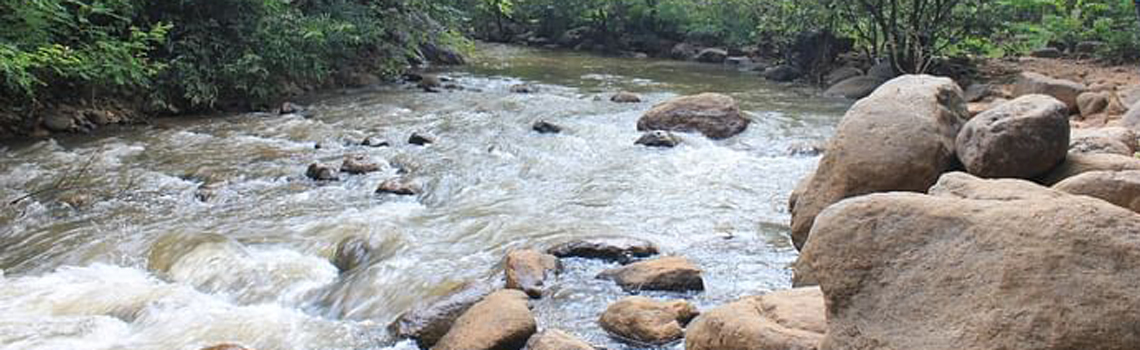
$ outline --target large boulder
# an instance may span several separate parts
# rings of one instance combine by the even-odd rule
[[[957,162],[955,155],[955,139],[967,114],[960,89],[951,79],[922,75],[909,75],[894,79],[880,87],[870,96],[858,102],[846,113],[820,162],[815,174],[796,200],[792,213],[792,241],[798,249],[806,240],[816,215],[826,207],[845,198],[878,192],[895,191],[924,191],[937,181],[939,175],[953,168]]]
[[[780,65],[768,68],[762,73],[765,79],[778,82],[790,82],[796,80],[803,74],[801,70],[791,65]]]
[[[528,306],[528,298],[525,293],[515,290],[502,290],[491,294],[473,306],[457,319],[452,327],[431,350],[518,350],[523,348],[529,339],[537,330],[537,323]]]
[[[686,328],[686,350],[765,350],[769,349],[792,350],[816,350],[824,336],[827,325],[822,291],[817,287],[780,291],[758,297],[745,298],[739,301],[725,305],[703,313]]]
[[[834,97],[840,97],[850,99],[860,99],[868,96],[886,81],[881,77],[869,76],[858,76],[847,79],[833,85],[824,92],[825,96]]]
[[[529,249],[511,251],[507,256],[505,262],[506,288],[521,290],[534,299],[541,297],[546,287],[548,279],[562,269],[557,257]]]
[[[1063,162],[1054,169],[1044,176],[1040,178],[1037,182],[1050,186],[1058,183],[1068,178],[1084,173],[1094,171],[1113,171],[1140,170],[1140,160],[1134,157],[1115,154],[1101,153],[1088,154],[1074,153],[1070,153]]]
[[[1070,152],[1075,153],[1107,153],[1131,156],[1137,152],[1138,140],[1138,135],[1130,129],[1119,127],[1107,127],[1105,128],[1079,129],[1073,129],[1070,138]]]
[[[639,131],[661,130],[666,131],[689,132],[699,132],[712,139],[725,139],[736,135],[742,132],[748,127],[750,120],[742,116],[741,112],[735,99],[727,95],[712,93],[705,93],[697,95],[680,97],[669,100],[655,106],[640,118],[637,125]]]
[[[1067,179],[1053,186],[1055,190],[1077,195],[1083,195],[1098,198],[1134,212],[1140,213],[1140,171],[1099,171],[1087,172]]]
[[[904,349],[944,350],[987,349],[1057,350],[1064,349],[1117,350],[1140,349],[1140,294],[1133,292],[1140,289],[1140,215],[1097,199],[1064,194],[1019,179],[982,180],[963,173],[946,174],[928,195],[913,193],[874,194],[840,202],[819,215],[801,259],[816,274],[826,300],[828,327],[821,350]]]
[[[1065,105],[1052,97],[1044,95],[1026,95],[977,115],[964,125],[956,140],[956,149],[959,159],[970,173],[978,176],[992,178],[1034,178],[1051,170],[1065,158],[1069,147],[1070,128]]]
[[[696,57],[697,61],[707,63],[724,63],[728,56],[728,52],[726,50],[714,48],[707,48],[699,52]]]
[[[1070,112],[1075,112],[1079,109],[1077,102],[1078,96],[1089,89],[1084,85],[1073,81],[1059,79],[1055,79],[1041,74],[1029,72],[1024,72],[1019,75],[1013,88],[1013,96],[1021,96],[1033,94],[1042,94],[1051,96],[1066,104]]]
[[[1130,106],[1128,110],[1122,119],[1123,125],[1133,130],[1140,131],[1140,101]]]
[[[531,337],[528,342],[526,348],[529,350],[595,350],[595,347],[563,331],[555,329],[548,329]]]
[[[610,333],[623,338],[650,344],[665,344],[679,339],[684,335],[683,326],[699,314],[693,305],[684,300],[666,301],[660,301],[640,296],[626,297],[610,305],[599,319],[599,323],[603,329]]]
[[[428,349],[435,345],[452,327],[456,320],[474,305],[482,300],[493,291],[493,286],[486,283],[469,283],[455,288],[443,297],[428,303],[421,304],[402,314],[388,327],[389,332],[396,337],[414,339],[421,348]]]
[[[700,291],[705,289],[701,275],[702,271],[686,258],[675,256],[661,258],[639,262],[618,268],[602,271],[597,277],[601,279],[612,280],[624,289],[634,291],[644,290],[687,291]]]

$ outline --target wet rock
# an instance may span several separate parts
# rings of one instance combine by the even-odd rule
[[[463,55],[456,51],[445,47],[441,47],[433,43],[428,42],[421,45],[420,48],[420,53],[423,58],[432,63],[442,65],[462,65],[466,64],[466,60]]]
[[[792,211],[792,240],[798,249],[807,239],[816,215],[825,208],[843,199],[875,192],[902,191],[924,191],[937,181],[938,176],[956,166],[955,139],[961,126],[966,120],[966,107],[959,88],[951,79],[922,75],[909,75],[894,79],[876,90],[872,95],[857,102],[844,116],[827,148],[812,179],[798,198]]]
[[[599,321],[602,328],[613,335],[638,342],[656,345],[662,345],[680,339],[684,334],[683,326],[699,314],[698,310],[688,302],[683,300],[667,301],[659,301],[644,297],[634,296],[625,298],[610,305],[602,315]]]
[[[1088,154],[1070,153],[1063,162],[1049,173],[1037,181],[1046,185],[1054,185],[1066,179],[1083,173],[1095,171],[1115,171],[1140,170],[1140,160],[1134,157],[1115,154]]]
[[[529,339],[537,330],[536,320],[527,306],[528,299],[525,293],[515,290],[501,290],[488,296],[473,306],[457,319],[452,327],[431,350],[518,350],[523,348]]]
[[[94,203],[95,199],[91,194],[79,192],[67,192],[62,194],[58,197],[59,202],[66,204],[72,208],[79,209]]]
[[[1030,56],[1038,58],[1059,58],[1063,56],[1063,52],[1056,48],[1050,47],[1038,49],[1031,52]]]
[[[1088,117],[1100,113],[1105,112],[1108,108],[1112,94],[1111,92],[1086,92],[1081,94],[1077,98],[1077,103],[1079,112],[1082,117]]]
[[[305,174],[308,178],[319,181],[335,181],[340,180],[336,173],[338,172],[336,168],[327,164],[317,163],[312,163],[307,169]]]
[[[825,92],[825,96],[836,97],[840,97],[850,99],[860,99],[868,96],[886,81],[878,77],[872,76],[859,76],[844,80],[828,88]]]
[[[1013,95],[1018,97],[1033,94],[1041,94],[1051,96],[1066,104],[1070,111],[1074,112],[1078,111],[1077,99],[1079,95],[1088,90],[1085,85],[1075,82],[1067,80],[1051,78],[1041,74],[1029,72],[1023,72],[1018,77],[1013,89]]]
[[[372,160],[366,155],[358,154],[356,155],[346,155],[343,161],[340,171],[350,174],[363,174],[380,171],[382,167],[380,163]]]
[[[73,116],[63,113],[54,112],[48,114],[43,117],[43,126],[48,130],[54,132],[66,132],[75,131],[77,127]]]
[[[977,176],[989,178],[1035,178],[1051,170],[1065,158],[1069,147],[1070,127],[1064,103],[1045,95],[1026,95],[979,114],[965,124],[957,137],[956,148],[958,157],[969,172]]]
[[[452,327],[456,320],[474,305],[482,300],[494,291],[493,286],[485,283],[469,283],[453,290],[445,296],[432,302],[419,305],[401,315],[387,328],[394,337],[414,339],[421,348],[428,349],[433,347]]]
[[[728,57],[724,63],[729,65],[736,66],[745,66],[750,65],[753,63],[752,59],[748,57],[741,56],[739,57]]]
[[[686,43],[679,43],[671,48],[670,53],[670,57],[677,60],[693,60],[699,52],[699,49],[690,44]]]
[[[366,137],[361,143],[362,146],[379,148],[380,147],[390,147],[391,144],[388,140],[377,137]]]
[[[736,100],[727,95],[712,93],[703,94],[674,98],[657,105],[647,112],[638,120],[637,129],[643,131],[660,130],[678,132],[699,132],[712,139],[725,139],[736,135],[742,132],[748,127],[750,120],[742,116]]]
[[[846,80],[863,75],[863,71],[857,68],[848,66],[844,66],[831,71],[825,77],[825,82],[828,86],[832,86]]]
[[[763,77],[768,80],[779,82],[790,82],[796,80],[802,75],[802,71],[795,67],[790,65],[779,65],[766,69],[763,73]]]
[[[624,289],[632,291],[647,290],[657,290],[682,292],[693,291],[703,291],[704,287],[701,270],[687,259],[682,257],[672,256],[634,263],[618,268],[603,271],[597,277],[601,279],[612,280]]]
[[[548,329],[531,337],[526,346],[527,350],[595,350],[596,348],[589,344],[565,332],[555,329]]]
[[[426,92],[439,92],[439,90],[442,86],[442,80],[439,76],[433,75],[422,75],[420,80],[418,81],[417,86],[421,89]]]
[[[562,127],[544,120],[540,120],[535,122],[532,126],[532,130],[541,134],[556,134],[562,132]]]
[[[416,132],[411,135],[408,140],[409,144],[421,146],[425,146],[436,142],[435,137],[431,135]]]
[[[715,63],[717,64],[724,63],[728,56],[728,52],[726,50],[714,48],[708,48],[703,50],[702,50],[697,54],[696,59],[697,61],[705,63]]]
[[[617,103],[638,103],[642,102],[641,98],[637,95],[633,93],[624,91],[616,94],[611,97],[610,101]]]
[[[815,142],[799,142],[788,146],[788,154],[792,156],[809,157],[818,156],[822,154],[826,151],[826,144]]]
[[[412,196],[419,195],[422,190],[420,185],[415,181],[405,177],[399,177],[386,180],[379,185],[376,191],[379,194],[389,194],[403,196]]]
[[[539,91],[538,87],[528,84],[517,84],[510,87],[510,93],[527,94],[536,93]]]
[[[351,236],[344,239],[337,243],[332,264],[337,267],[340,272],[344,273],[366,265],[370,259],[373,251],[377,248],[369,241],[367,237]]]
[[[817,218],[815,227],[801,258],[816,274],[826,301],[828,327],[823,344],[824,349],[923,349],[927,350],[1004,349],[1045,350],[1068,349],[1139,349],[1140,295],[1129,291],[1140,290],[1140,215],[1091,197],[1068,195],[1017,179],[982,180],[963,173],[946,174],[928,195],[909,193],[877,194],[855,198],[833,205]],[[944,192],[943,187],[958,188],[963,184],[980,189],[980,197]],[[989,194],[1006,191],[1010,183],[1021,184],[1014,196],[993,199]]]
[[[215,198],[224,187],[228,185],[228,181],[209,181],[199,185],[194,194],[196,199],[202,202],[208,202]]]
[[[685,350],[729,350],[784,349],[814,350],[818,348],[824,336],[827,326],[824,301],[822,291],[817,287],[812,287],[774,292],[760,297],[751,297],[719,307],[704,313],[690,324],[685,333],[686,343]]]
[[[659,248],[651,242],[643,240],[630,238],[594,238],[567,242],[554,246],[546,251],[559,258],[569,258],[574,257],[578,258],[597,259],[626,263],[635,258],[643,258],[659,254]]]
[[[1109,127],[1105,128],[1083,129],[1073,129],[1070,138],[1070,145],[1069,149],[1071,153],[1106,153],[1117,154],[1125,156],[1133,156],[1137,151],[1138,141],[1138,135],[1130,129],[1119,127]]]
[[[680,144],[680,139],[671,133],[666,131],[656,130],[643,134],[639,139],[635,141],[635,144],[650,147],[656,147],[671,148]]]
[[[1071,194],[1088,196],[1101,199],[1118,206],[1140,214],[1140,171],[1091,171],[1069,178],[1055,185],[1053,189]]]
[[[212,346],[201,349],[202,350],[254,350],[249,348],[248,348],[235,344],[222,344],[218,345]]]
[[[304,111],[305,109],[304,107],[291,102],[284,102],[280,107],[278,111],[280,115],[293,114],[298,114]]]
[[[529,249],[511,251],[507,256],[505,262],[506,288],[524,291],[530,298],[540,298],[547,285],[547,280],[551,278],[561,270],[561,266],[556,256]]]

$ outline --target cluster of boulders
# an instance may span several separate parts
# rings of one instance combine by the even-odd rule
[[[339,166],[320,162],[312,163],[306,168],[305,177],[315,181],[324,182],[341,181],[340,174],[355,175],[360,175],[379,172],[392,166],[385,161],[376,161],[366,154],[360,153],[346,154]],[[422,185],[418,180],[401,171],[399,176],[387,179],[377,186],[376,193],[381,194],[389,194],[403,196],[412,196],[421,194]],[[416,132],[410,135],[407,142],[409,145],[426,146],[435,142],[435,137],[424,133]],[[391,143],[381,138],[375,137],[368,137],[358,144],[363,147],[390,147]],[[321,149],[322,145],[318,143],[316,148]]]
[[[632,293],[647,290],[690,292],[703,290],[702,271],[685,258],[674,256],[651,258],[660,252],[652,242],[627,238],[601,238],[566,242],[544,250],[520,249],[509,251],[503,263],[505,281],[500,288],[497,283],[477,282],[460,287],[432,302],[420,305],[398,317],[388,329],[396,337],[413,339],[423,349],[503,350],[532,349],[595,349],[595,347],[563,331],[552,328],[540,332],[528,301],[545,297],[556,283],[560,283],[561,259],[568,258],[598,259],[625,265],[601,272],[596,278],[611,280]],[[599,326],[616,338],[638,344],[666,344],[680,339],[684,333],[683,328],[700,312],[686,300],[659,300],[631,295],[612,304],[599,316]]]
[[[704,313],[687,328],[687,349],[1114,349],[1140,348],[1140,297],[1132,293],[1140,286],[1140,160],[1133,156],[1139,142],[1135,131],[1121,127],[1094,129],[1073,128],[1077,96],[1067,84],[1025,73],[1012,99],[971,116],[964,93],[951,79],[909,74],[889,81],[853,106],[843,118],[815,173],[804,179],[790,198],[793,243],[803,252],[794,265],[796,289],[741,300]]]

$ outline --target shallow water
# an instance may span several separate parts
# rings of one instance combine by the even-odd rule
[[[391,340],[384,327],[402,311],[466,281],[499,277],[502,257],[509,249],[547,246],[578,237],[623,236],[652,240],[667,253],[688,256],[705,270],[706,292],[690,294],[648,293],[659,298],[689,298],[705,309],[740,297],[790,287],[789,263],[796,258],[787,236],[787,196],[799,179],[816,165],[817,157],[790,155],[789,148],[826,139],[848,103],[821,98],[813,88],[769,83],[735,68],[666,61],[617,58],[486,45],[470,66],[439,72],[467,90],[430,94],[400,84],[331,93],[314,101],[315,118],[253,114],[157,121],[154,125],[108,129],[92,135],[0,145],[0,201],[29,197],[0,210],[0,349],[70,349],[193,350],[222,342],[235,342],[261,350],[350,349],[413,349],[412,344]],[[634,147],[636,119],[653,104],[678,95],[709,91],[734,95],[754,121],[746,133],[723,142],[682,134],[683,144],[671,150]],[[627,295],[611,283],[592,278],[613,264],[571,258],[546,298],[533,302],[541,327],[561,328],[609,349],[637,348],[609,339],[595,322],[608,303]],[[302,175],[315,160],[337,164],[345,154],[366,154],[393,164],[380,173],[347,177],[335,183],[315,183]],[[356,235],[379,247],[366,265],[342,274],[329,262],[338,241]],[[418,198],[374,195],[376,186],[402,169],[426,186]],[[528,129],[539,118],[565,126],[562,135],[539,135]],[[404,144],[414,130],[437,136],[438,142],[425,148]],[[638,92],[645,103],[611,104],[608,95],[623,90]],[[392,140],[390,148],[352,146],[369,135]],[[538,85],[538,94],[511,94],[508,87],[521,81]],[[203,183],[216,183],[213,196],[203,203],[195,196]]]

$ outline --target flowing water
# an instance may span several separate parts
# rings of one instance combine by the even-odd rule
[[[787,237],[787,197],[799,178],[814,168],[817,157],[791,155],[788,149],[826,139],[848,103],[820,98],[816,89],[769,83],[735,68],[666,61],[617,58],[487,45],[470,66],[439,72],[467,89],[429,94],[401,84],[332,93],[313,101],[314,118],[258,114],[160,120],[151,125],[101,130],[99,134],[0,144],[0,311],[0,350],[54,349],[192,350],[228,341],[262,350],[411,349],[413,344],[392,340],[384,328],[401,312],[464,282],[501,276],[501,259],[509,249],[547,246],[574,238],[624,236],[652,240],[666,253],[687,256],[705,270],[707,290],[699,294],[649,293],[653,297],[690,299],[702,308],[790,286],[790,265],[796,254]],[[737,98],[754,122],[744,134],[721,142],[686,133],[677,149],[635,147],[637,118],[655,103],[680,95],[707,91],[727,93]],[[634,348],[608,338],[595,322],[607,304],[627,295],[612,283],[592,278],[611,264],[570,258],[547,297],[532,302],[541,328],[559,328],[611,349]],[[302,176],[311,162],[337,163],[347,154],[366,154],[393,164],[381,172],[320,184]],[[342,275],[330,262],[338,241],[356,236],[378,247],[367,263]],[[377,184],[404,171],[426,186],[420,197],[396,197],[373,194]],[[563,134],[539,135],[528,128],[538,118],[565,126]],[[616,105],[607,98],[620,90],[637,91],[646,102]],[[425,148],[404,144],[409,134],[417,131],[435,135],[439,141]],[[388,149],[353,146],[369,135],[394,141]],[[525,81],[541,88],[537,94],[511,94],[508,87]],[[212,190],[204,202],[198,198],[205,183]]]

